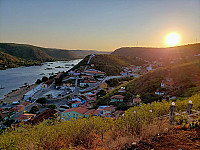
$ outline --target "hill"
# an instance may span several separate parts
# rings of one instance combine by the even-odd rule
[[[134,57],[120,56],[108,54],[96,54],[91,60],[89,65],[87,69],[92,68],[103,71],[104,72],[108,75],[119,75],[122,67],[125,66],[131,65],[132,64],[139,65],[144,63],[145,62],[141,60]],[[89,58],[89,54],[88,56],[84,58],[81,62],[74,67],[74,69],[79,69],[83,70],[83,69],[87,64]],[[91,64],[94,64],[94,67],[91,67]]]
[[[43,50],[43,48],[30,45],[21,44],[9,43],[0,43],[0,51],[4,52],[5,53],[9,54],[16,57],[25,59],[30,60],[30,59],[32,60],[36,60],[44,62],[45,61],[50,61],[54,60],[54,58],[50,56],[46,53]]]
[[[15,57],[0,51],[0,70],[8,68],[10,68],[22,66],[38,65],[41,63],[37,61],[28,60],[26,60],[19,58]]]
[[[180,58],[186,58],[184,57],[190,58],[194,58],[194,55],[200,54],[200,43],[195,43],[197,44],[192,44],[180,46],[164,48],[160,48],[142,47],[123,47],[118,49],[111,53],[116,55],[131,56],[138,57],[142,58],[146,60],[155,60],[162,59],[166,60]]]
[[[0,136],[0,149],[65,149],[108,149],[114,150],[120,149],[126,144],[136,143],[139,150],[140,149],[160,149],[161,145],[165,149],[198,149],[199,145],[199,127],[194,128],[198,133],[193,130],[194,124],[190,126],[193,122],[186,119],[185,125],[182,124],[183,127],[187,127],[187,131],[178,132],[170,129],[174,127],[170,122],[168,118],[164,119],[169,112],[171,101],[163,101],[161,102],[154,102],[150,104],[144,104],[140,106],[135,106],[124,112],[124,115],[118,118],[104,117],[90,117],[78,119],[74,119],[71,121],[60,121],[55,119],[55,116],[50,119],[36,125],[30,125],[18,124],[4,131]],[[186,107],[189,100],[192,100],[194,110],[200,110],[200,104],[199,102],[200,94],[196,94],[189,98],[184,100],[177,100],[175,107],[176,112],[181,113],[186,111]],[[197,115],[189,118],[191,119],[200,121]],[[147,140],[150,137],[154,137],[151,141]],[[179,122],[179,119],[175,117],[175,121]],[[196,122],[195,126],[200,126]],[[174,143],[178,141],[182,143]],[[166,141],[162,140],[166,139]]]
[[[197,92],[200,91],[200,61],[195,61],[197,62],[193,62],[180,65],[176,66],[161,68],[155,70],[147,73],[124,84],[119,86],[114,90],[110,92],[99,100],[102,102],[100,103],[105,104],[110,101],[110,97],[113,95],[119,94],[118,91],[123,85],[126,89],[126,93],[122,94],[126,97],[133,97],[139,94],[141,98],[144,103],[150,103],[150,102],[159,100],[163,99],[163,96],[159,95],[155,95],[156,90],[158,90],[165,93],[164,96],[165,98],[174,96],[179,97],[188,97]],[[164,80],[165,81],[170,79],[171,81],[171,86],[168,88],[162,88],[160,83]]]

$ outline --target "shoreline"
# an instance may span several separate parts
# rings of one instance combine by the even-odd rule
[[[20,100],[21,101],[23,97],[23,95],[38,85],[34,83],[34,84],[29,85],[20,87],[17,89],[13,90],[7,94],[3,96],[5,97],[1,99],[0,100],[1,103],[2,101],[8,103],[9,103]]]

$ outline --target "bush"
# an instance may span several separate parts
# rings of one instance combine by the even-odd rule
[[[42,104],[42,105],[46,103],[47,103],[47,98],[43,97],[41,98],[39,98],[35,101],[38,103]]]
[[[39,109],[37,105],[36,105],[32,106],[32,107],[29,112],[35,114],[38,110],[39,112]]]
[[[47,105],[47,108],[52,109],[56,109],[57,106],[53,104],[49,104],[51,105]]]

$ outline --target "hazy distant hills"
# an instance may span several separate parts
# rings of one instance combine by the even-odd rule
[[[0,43],[0,51],[1,51],[10,55],[28,60],[37,60],[42,62],[46,61],[63,60],[70,60],[79,58],[83,58],[88,55],[91,54],[96,54],[109,53],[107,52],[98,51],[90,50],[67,50],[48,48],[38,47],[36,46],[24,44],[8,43]]]
[[[131,56],[143,58],[148,60],[153,59],[161,58],[163,59],[167,59],[179,57],[192,56],[199,54],[200,54],[200,43],[196,43],[196,44],[185,45],[181,46],[165,48],[160,48],[142,47],[123,47],[118,49],[111,53],[113,54],[127,56]]]

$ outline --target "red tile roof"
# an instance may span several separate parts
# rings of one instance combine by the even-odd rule
[[[125,97],[121,95],[113,95],[111,98],[119,99],[123,99]]]
[[[80,107],[75,107],[77,108],[72,108],[68,109],[65,111],[64,112],[64,113],[69,112],[75,111],[76,112],[84,115],[88,110],[88,109]]]
[[[93,115],[93,114],[95,110],[96,109],[92,109],[88,110],[85,114],[86,115]]]
[[[98,71],[100,72],[96,71],[85,71],[85,73],[90,73],[95,74],[96,73],[105,74],[105,72]]]
[[[140,103],[141,101],[142,100],[138,98],[134,98],[133,101],[134,103],[138,103],[136,102]]]
[[[93,114],[93,115],[97,115],[100,114],[101,111],[103,111],[103,109],[96,109]]]
[[[29,119],[34,116],[36,115],[34,114],[22,114],[16,119],[19,120],[24,120]]]

